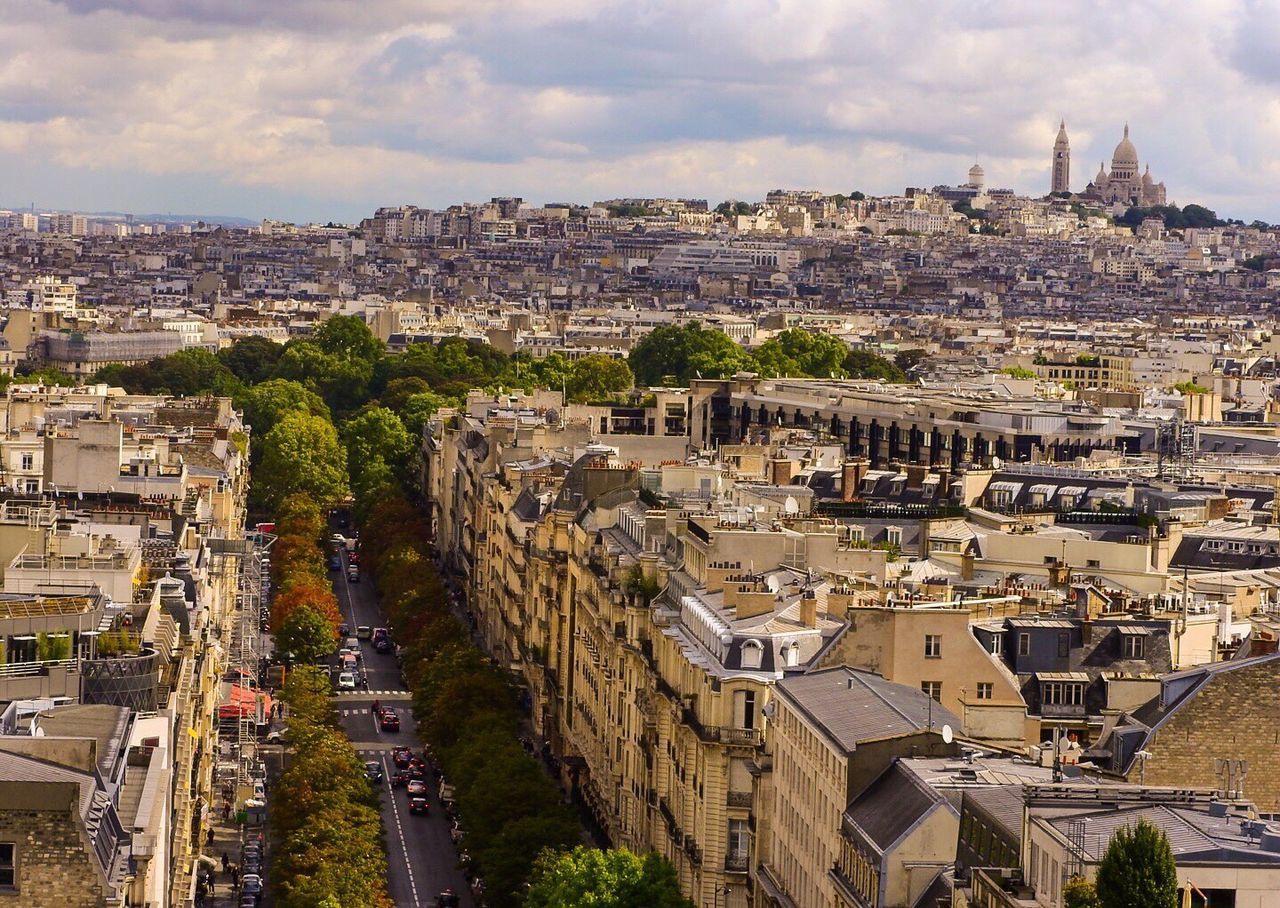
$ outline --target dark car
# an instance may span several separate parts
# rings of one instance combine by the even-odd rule
[[[341,623],[339,627],[339,637],[343,639],[348,638],[350,631],[349,625],[345,623]]]
[[[436,902],[437,908],[458,908],[460,905],[460,897],[451,889],[445,889],[438,894]]]
[[[426,797],[412,797],[409,801],[409,810],[411,814],[420,814],[425,815],[429,813],[429,806]]]
[[[365,764],[365,773],[368,780],[371,784],[378,785],[383,782],[384,776],[382,765],[376,761],[370,761]]]
[[[406,771],[397,771],[392,778],[392,787],[395,788],[406,786],[411,780],[410,774]]]
[[[374,650],[379,654],[390,654],[393,650],[393,645],[388,637],[382,637],[374,642]]]
[[[400,720],[398,715],[392,710],[384,710],[379,717],[379,722],[381,730],[385,732],[400,732]]]
[[[342,568],[342,562],[340,557],[336,554],[331,554],[328,558],[328,567],[330,571],[340,571]]]
[[[406,747],[398,747],[393,750],[393,761],[397,769],[406,769],[414,758],[411,748]]]

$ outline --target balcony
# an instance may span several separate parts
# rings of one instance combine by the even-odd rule
[[[757,729],[726,728],[720,729],[720,736],[723,743],[733,746],[744,746],[755,747],[759,746],[762,740],[761,730]]]
[[[1040,710],[1041,716],[1047,718],[1076,718],[1083,719],[1088,714],[1084,704],[1047,704],[1041,703]]]
[[[726,801],[728,807],[750,809],[753,804],[753,796],[752,792],[748,792],[728,791]]]
[[[731,852],[726,855],[724,863],[724,868],[727,872],[742,873],[748,872],[750,863],[749,853],[742,851],[740,852]]]

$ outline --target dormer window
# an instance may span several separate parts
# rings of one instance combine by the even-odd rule
[[[745,642],[742,647],[741,654],[742,667],[745,669],[758,669],[762,666],[763,650],[763,645],[757,640],[752,639]]]
[[[792,642],[791,644],[784,646],[785,664],[788,667],[795,667],[799,665],[800,661],[800,648],[798,643]]]

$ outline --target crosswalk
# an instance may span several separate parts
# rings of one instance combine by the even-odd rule
[[[341,699],[353,699],[405,700],[412,699],[412,693],[404,690],[361,690],[355,691],[346,690],[336,692],[336,696]]]

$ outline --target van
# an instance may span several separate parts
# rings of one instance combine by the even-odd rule
[[[349,655],[343,658],[342,668],[343,672],[355,674],[358,670],[357,660],[355,656]]]

